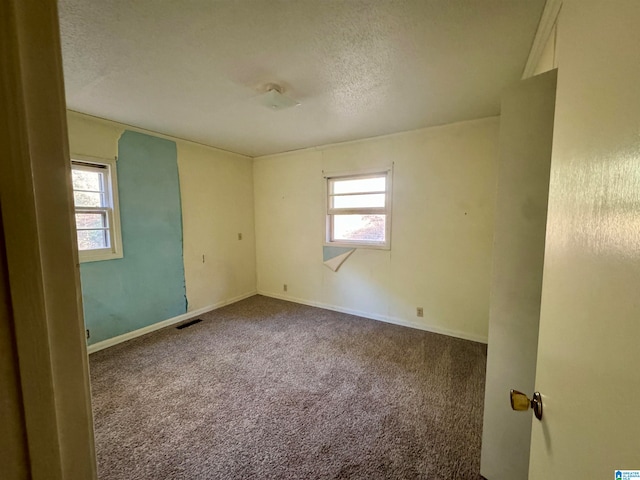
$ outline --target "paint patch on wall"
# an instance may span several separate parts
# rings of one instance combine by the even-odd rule
[[[118,181],[124,257],[120,259],[80,264],[86,326],[91,330],[91,343],[95,343],[177,316],[186,312],[181,205],[175,142],[126,130],[118,141]]]
[[[354,248],[344,247],[327,246],[323,246],[323,261],[324,265],[331,269],[332,271],[336,272],[344,262],[355,250]]]

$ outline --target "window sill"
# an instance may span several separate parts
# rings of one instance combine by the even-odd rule
[[[324,242],[323,246],[330,247],[339,247],[364,249],[383,250],[391,250],[390,245],[375,244],[355,243],[357,242],[352,243],[348,242]]]
[[[100,261],[111,260],[123,258],[123,252],[113,252],[110,250],[98,250],[94,251],[79,251],[79,263],[86,263]]]

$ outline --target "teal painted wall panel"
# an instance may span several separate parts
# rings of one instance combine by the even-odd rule
[[[323,246],[323,263],[331,259],[343,254],[354,250],[354,247],[345,247],[327,246]]]
[[[117,170],[124,258],[120,259],[86,263],[80,265],[86,327],[91,331],[90,344],[104,340],[186,313],[186,299],[183,256],[181,208],[176,147],[174,142],[127,130],[119,140]]]

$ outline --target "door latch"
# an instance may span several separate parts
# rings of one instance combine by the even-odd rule
[[[516,411],[526,411],[530,408],[532,408],[537,419],[541,421],[543,414],[542,398],[540,392],[534,392],[532,400],[530,399],[523,393],[512,389],[510,392],[510,398],[511,408]]]

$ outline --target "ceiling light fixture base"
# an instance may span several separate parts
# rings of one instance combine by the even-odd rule
[[[287,108],[296,107],[300,105],[296,100],[283,94],[280,86],[276,84],[268,84],[266,87],[266,91],[260,97],[260,102],[265,106],[272,110],[282,110]]]

